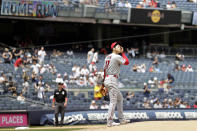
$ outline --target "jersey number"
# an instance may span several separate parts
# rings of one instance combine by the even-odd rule
[[[107,58],[105,65],[105,69],[107,69],[109,65],[111,57],[111,56]]]
[[[107,60],[106,63],[105,69],[107,69],[109,65],[110,61],[111,60]]]

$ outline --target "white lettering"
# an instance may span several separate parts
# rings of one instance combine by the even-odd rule
[[[7,117],[2,117],[2,124],[16,124],[23,123],[23,116],[11,116]]]
[[[184,112],[186,119],[196,119],[197,117],[197,112]]]
[[[65,124],[77,121],[82,121],[86,120],[83,116],[82,114],[75,114],[77,115],[65,116],[64,118],[64,122]],[[59,120],[62,118],[58,117],[58,121]],[[55,118],[52,119],[55,121]]]
[[[99,120],[97,121],[102,120],[107,120],[108,114],[106,113],[88,113],[87,116],[88,116],[88,120]],[[115,119],[116,119],[115,115],[114,118]]]
[[[3,125],[5,121],[6,123],[6,117],[2,117],[2,123]]]
[[[20,122],[18,122],[22,124],[23,122],[23,116],[20,116],[20,120],[19,118]]]
[[[78,115],[67,116],[69,117],[64,117],[64,122],[66,123],[70,123],[76,121],[81,121],[85,120],[85,119],[82,114],[76,114]]]
[[[7,122],[6,120],[6,124],[9,124],[13,122],[12,117],[10,117],[9,117]]]
[[[159,119],[183,119],[183,117],[180,112],[155,112],[156,118]]]
[[[17,119],[19,119],[17,117],[19,116],[13,116],[13,120],[12,123],[17,123]]]
[[[149,118],[146,112],[135,112],[133,113],[124,113],[125,118],[128,119],[149,119]]]

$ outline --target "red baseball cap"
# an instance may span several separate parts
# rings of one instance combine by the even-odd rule
[[[118,42],[115,42],[111,44],[111,49],[115,48],[114,47],[117,43]]]

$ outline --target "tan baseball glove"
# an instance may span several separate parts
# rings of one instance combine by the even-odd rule
[[[106,96],[108,92],[107,88],[103,86],[102,87],[100,90],[101,94],[104,96]]]

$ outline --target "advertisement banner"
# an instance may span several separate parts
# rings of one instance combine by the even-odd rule
[[[1,9],[1,15],[21,16],[26,16],[39,17],[56,16],[57,16],[58,10],[58,3],[53,1],[49,1],[33,0],[2,0]]]
[[[28,121],[27,114],[11,114],[5,113],[7,114],[0,114],[0,127],[9,127],[24,126],[28,126]]]
[[[139,24],[157,24],[161,25],[176,24],[181,24],[181,11],[167,10],[150,9],[138,9],[132,8],[131,11],[131,18],[130,22],[132,23]]]
[[[193,12],[189,11],[182,11],[181,23],[191,24],[192,22]]]
[[[197,12],[193,12],[193,14],[192,25],[197,25]]]
[[[128,110],[124,112],[124,115],[126,119],[132,121],[130,122],[140,121],[144,121],[163,120],[197,120],[197,110],[193,109],[183,110],[182,109],[178,110],[179,109],[175,110],[171,109],[172,110]],[[65,113],[64,122],[65,125],[84,124],[101,124],[106,123],[107,117],[107,111],[85,111],[81,112],[73,112]],[[55,117],[54,119],[54,114],[46,114],[41,117],[40,123],[41,125],[50,124],[54,124]],[[114,120],[118,120],[117,113],[117,111],[114,116]],[[60,120],[60,115],[58,119]]]

